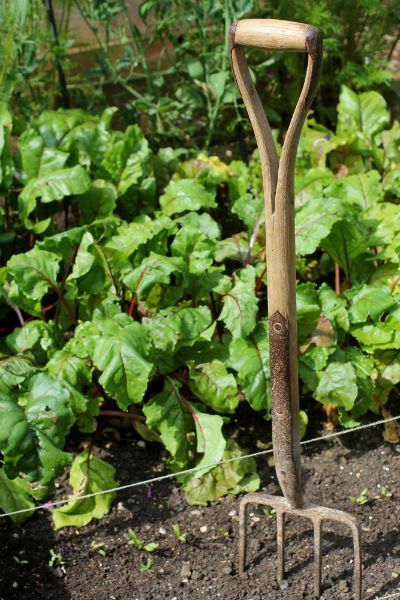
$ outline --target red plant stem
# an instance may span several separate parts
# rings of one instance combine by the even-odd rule
[[[130,316],[132,316],[134,309],[135,305],[136,297],[134,294],[131,299],[128,314]]]
[[[95,387],[96,385],[94,392],[92,394],[92,398],[94,398],[98,396],[101,392],[102,391],[101,387],[98,382],[95,382]]]
[[[257,280],[255,286],[255,292],[256,294],[261,284],[265,274],[267,270],[267,266],[265,266],[261,274]]]
[[[336,295],[340,295],[340,267],[338,263],[335,263],[335,291]]]

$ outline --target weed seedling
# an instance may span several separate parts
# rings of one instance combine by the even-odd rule
[[[140,550],[143,550],[147,552],[152,552],[158,548],[159,544],[155,542],[146,543],[142,540],[138,538],[137,534],[135,533],[133,529],[129,529],[129,535],[130,539],[128,543],[129,545],[133,545]],[[151,566],[143,570],[150,570]]]
[[[90,545],[90,549],[95,552],[96,552],[102,556],[106,556],[105,545],[103,542],[97,542],[94,540],[93,540]]]
[[[381,497],[389,498],[393,496],[393,493],[389,491],[389,489],[385,486],[380,486],[380,488],[379,492]]]
[[[362,505],[367,503],[368,501],[367,492],[367,488],[364,488],[360,493],[358,496],[349,496],[348,499],[352,502],[361,506]]]
[[[272,518],[276,511],[275,509],[263,509],[264,516],[268,519]]]
[[[140,562],[140,572],[145,572],[151,570],[153,562],[151,558],[149,557],[145,563]]]
[[[17,564],[22,565],[24,565],[29,564],[27,560],[19,558],[19,557],[14,555],[13,558]]]
[[[62,556],[61,552],[56,552],[52,549],[50,549],[50,558],[48,564],[51,567],[57,566],[61,566],[65,564],[63,559]]]
[[[181,532],[179,525],[180,524],[174,523],[176,524],[172,524],[172,529],[175,536],[180,542],[185,542],[188,534],[187,532]]]

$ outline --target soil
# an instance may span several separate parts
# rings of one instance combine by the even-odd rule
[[[37,600],[194,600],[223,598],[227,600],[295,600],[312,598],[313,544],[310,523],[302,519],[289,520],[287,531],[287,579],[278,586],[275,576],[275,520],[256,508],[250,514],[248,570],[243,580],[237,574],[238,497],[226,497],[205,507],[189,506],[175,481],[171,479],[146,487],[140,486],[120,493],[111,513],[102,520],[79,529],[67,528],[57,532],[52,531],[50,512],[39,511],[21,528],[17,528],[5,519],[0,520],[0,599]],[[400,445],[383,443],[381,426],[330,440],[303,446],[303,458],[306,500],[347,511],[357,516],[361,524],[364,568],[363,599],[373,599],[400,596]],[[112,430],[100,455],[109,459],[117,467],[120,483],[126,483],[156,477],[164,473],[166,457],[157,444],[145,444],[137,439],[135,432],[123,432],[118,440]],[[323,535],[323,600],[352,599],[352,547],[349,532],[334,524],[326,524]],[[258,460],[263,489],[272,494],[280,494],[274,472],[265,455]],[[159,542],[159,549],[151,555],[128,545],[128,528],[133,528],[142,540]],[[350,501],[347,496],[357,496],[363,488],[367,488],[367,502],[361,506]],[[61,554],[64,566],[49,566],[50,549]],[[179,541],[170,527],[175,523],[187,534],[186,541]],[[92,541],[104,544],[105,557],[89,547]],[[67,487],[62,481],[55,495],[62,498],[67,495]],[[247,448],[252,450],[251,439],[261,439],[250,430],[247,434]],[[150,556],[153,563],[148,571],[140,571]],[[382,494],[382,485],[393,495],[389,497]],[[237,434],[243,446],[243,432]]]

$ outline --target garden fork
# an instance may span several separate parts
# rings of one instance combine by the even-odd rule
[[[233,24],[230,34],[230,51],[233,74],[249,115],[260,154],[266,215],[268,284],[268,306],[270,341],[270,361],[272,404],[272,438],[276,472],[284,497],[255,493],[247,494],[240,503],[239,534],[239,573],[244,574],[246,559],[247,524],[247,509],[249,504],[261,504],[275,508],[277,519],[277,547],[278,581],[283,581],[285,572],[285,515],[305,517],[312,521],[314,529],[314,591],[317,598],[321,595],[321,538],[322,522],[326,520],[342,523],[351,529],[354,546],[354,599],[361,600],[361,559],[360,530],[355,517],[342,511],[319,506],[304,504],[301,477],[297,356],[296,289],[294,211],[294,178],[296,154],[302,127],[318,86],[322,63],[322,34],[317,28],[305,24],[277,20],[245,19]],[[304,84],[285,137],[280,160],[278,158],[271,130],[250,75],[244,52],[245,46],[270,50],[308,52],[308,64]]]

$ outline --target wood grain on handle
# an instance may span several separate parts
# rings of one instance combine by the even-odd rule
[[[233,33],[232,40],[233,45],[239,45],[270,50],[292,51],[305,52],[312,52],[313,46],[313,39],[319,34],[319,30],[314,27],[307,24],[282,20],[268,19],[243,19],[234,24],[232,29]]]

